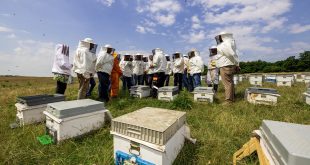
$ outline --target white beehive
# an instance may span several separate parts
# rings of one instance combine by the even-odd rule
[[[239,82],[241,82],[246,78],[245,75],[239,75]]]
[[[136,85],[138,86],[132,86],[130,90],[130,95],[134,97],[143,98],[148,97],[150,96],[151,88],[148,86],[140,85]]]
[[[310,88],[308,88],[308,90],[304,93],[303,93],[305,96],[305,100],[308,105],[310,105]]]
[[[186,116],[185,118],[186,113],[184,112],[170,110],[157,108],[146,107],[141,109],[116,118],[112,120],[111,133],[113,135],[114,147],[114,157],[118,163],[122,162],[123,164],[124,159],[129,159],[133,157],[139,162],[143,161],[150,165],[152,164],[161,165],[171,165],[184,145],[186,131],[185,124]]]
[[[265,82],[274,83],[276,83],[277,82],[276,77],[276,75],[272,74],[267,74],[269,75],[265,75]]]
[[[305,80],[305,75],[303,74],[296,74],[294,75],[295,77],[296,82],[304,82]]]
[[[170,101],[174,100],[177,96],[179,92],[179,90],[177,86],[164,86],[166,87],[162,87],[158,89],[158,100]]]
[[[310,75],[305,75],[304,80],[304,81],[306,84],[310,84]]]
[[[239,82],[239,76],[238,75],[234,75],[233,77],[234,85],[237,85]]]
[[[110,118],[109,111],[104,108],[104,104],[101,102],[89,99],[84,99],[82,100],[66,101],[55,103],[48,104],[46,111],[42,112],[46,115],[46,133],[50,135],[53,139],[54,143],[70,138],[76,137],[97,129],[103,126],[104,122]]]
[[[214,92],[212,87],[196,87],[193,92],[194,94],[194,101],[208,102],[213,103],[214,97]]]
[[[260,86],[262,86],[263,76],[264,75],[258,74],[252,74],[250,75],[249,76],[249,80],[251,85]]]
[[[270,164],[281,165],[310,165],[310,125],[305,125],[266,120],[263,120],[262,126],[260,128],[261,135],[260,142],[263,147],[265,155],[268,155],[269,161]]]
[[[16,117],[17,123],[17,124],[21,126],[24,125],[31,124],[44,121],[45,117],[43,113],[47,106],[47,103],[51,103],[60,101],[64,101],[65,98],[64,95],[60,95],[56,94],[57,95],[40,95],[30,96],[18,97],[17,99],[17,103],[15,104],[17,111]]]
[[[263,88],[253,87],[249,87],[251,88],[247,88],[245,92],[245,99],[249,102],[255,104],[273,105],[276,105],[277,103],[277,99],[280,95],[278,94],[277,90],[269,88]]]
[[[277,75],[276,78],[277,82],[277,86],[292,86],[292,84],[294,81],[294,76],[292,75],[279,74],[281,75]]]

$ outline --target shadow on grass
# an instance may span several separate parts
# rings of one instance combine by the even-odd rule
[[[188,165],[197,164],[198,147],[199,149],[202,145],[197,140],[196,144],[194,144],[186,140],[184,144],[184,146],[178,155],[173,164],[176,165],[184,165],[184,164]]]

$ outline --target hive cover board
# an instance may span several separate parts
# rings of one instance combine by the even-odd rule
[[[266,120],[263,120],[261,128],[263,136],[267,141],[267,145],[273,150],[278,153],[272,152],[276,159],[280,164],[291,165],[310,165],[310,125],[304,125],[289,123]]]
[[[178,94],[179,91],[177,86],[164,86],[166,87],[162,87],[158,89],[158,92],[172,92],[173,94],[174,96],[174,94]]]
[[[213,90],[213,88],[211,87],[198,87],[194,88],[193,94],[194,93],[214,93]]]
[[[103,110],[105,109],[104,104],[105,103],[89,99],[81,99],[83,100],[64,101],[55,103],[51,103],[47,105],[47,107],[46,111],[58,118],[60,119],[64,118],[93,112]]]
[[[252,93],[267,94],[265,93],[272,94],[278,95],[278,93],[276,89],[268,88],[263,88],[253,87],[249,87],[251,88],[247,88],[247,92]]]
[[[60,94],[50,95],[45,94],[43,95],[26,96],[19,97],[17,98],[17,102],[23,104],[25,104],[29,106],[33,106],[38,105],[51,103],[56,102],[63,101],[65,100],[65,96]]]
[[[163,145],[185,124],[186,120],[186,113],[184,112],[170,110],[166,109],[147,107],[141,109],[124,115],[113,119],[111,129],[111,133],[117,133],[125,135],[134,138],[149,142],[154,144]]]
[[[137,86],[132,86],[130,90],[148,90],[151,88],[149,86],[139,85],[135,85]]]

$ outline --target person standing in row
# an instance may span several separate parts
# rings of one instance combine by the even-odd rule
[[[109,100],[109,96],[110,78],[111,72],[113,68],[114,61],[113,54],[115,50],[111,45],[106,45],[103,47],[101,47],[101,49],[98,55],[98,58],[96,64],[96,70],[98,77],[99,81],[98,92],[99,96],[99,100],[106,102],[110,101]]]
[[[121,77],[122,73],[121,69],[120,68],[119,63],[120,55],[115,52],[113,54],[114,61],[113,62],[113,68],[111,72],[111,89],[110,94],[112,98],[116,98],[118,96],[119,88],[119,78]]]
[[[219,70],[216,65],[217,55],[217,50],[216,46],[212,46],[209,50],[210,54],[208,64],[208,71],[206,76],[205,79],[208,86],[209,87],[213,87],[214,92],[216,93],[218,89],[219,77]]]
[[[152,83],[154,74],[154,68],[150,67],[153,65],[153,55],[149,55],[148,65],[148,69],[149,68],[147,72],[148,82],[149,86],[152,87]]]
[[[69,46],[62,44],[57,44],[55,50],[55,54],[54,61],[52,69],[52,73],[54,74],[54,78],[53,79],[57,81],[56,92],[56,94],[64,94],[67,87],[68,79],[69,81],[69,76],[71,76],[71,70],[72,66],[69,61]]]
[[[89,85],[90,83],[88,91],[86,95],[87,97],[91,96],[91,94],[96,85],[95,79],[93,74],[90,78]]]
[[[167,64],[167,62],[164,53],[161,49],[157,48],[152,50],[153,58],[153,62],[151,66],[149,67],[154,69],[154,79],[153,77],[154,82],[152,88],[152,95],[155,99],[157,96],[158,92],[158,88],[163,87],[164,85],[165,79],[165,75]]]
[[[144,67],[144,62],[142,61],[143,55],[138,53],[134,56],[134,59],[132,63],[133,65],[133,69],[134,81],[134,85],[143,85],[143,81]]]
[[[183,58],[184,62],[184,66],[183,79],[183,85],[187,90],[188,91],[192,91],[192,87],[189,81],[189,59],[187,54],[184,54]]]
[[[199,52],[195,50],[193,50],[188,53],[189,57],[189,61],[190,71],[189,70],[190,75],[192,78],[193,88],[195,88],[201,86],[201,75],[204,69],[204,64],[202,59],[199,55]]]
[[[95,71],[96,57],[96,50],[97,46],[93,41],[91,38],[85,38],[84,40],[80,41],[73,61],[73,70],[77,75],[79,82],[78,100],[79,99],[83,99],[86,97],[86,93],[89,87],[89,83],[90,77],[94,75]]]
[[[173,54],[173,65],[174,81],[174,86],[178,86],[180,91],[182,90],[182,84],[184,68],[184,61],[181,53],[177,52]]]
[[[238,56],[236,52],[236,46],[235,41],[233,37],[233,34],[229,33],[223,32],[221,33],[215,37],[215,39],[217,43],[217,51],[218,55],[217,61],[217,65],[220,69],[220,73],[225,90],[225,100],[224,104],[229,104],[235,101],[234,95],[235,95],[234,83],[233,78],[234,74],[240,71]]]
[[[126,86],[128,91],[129,91],[132,85],[132,72],[133,68],[132,64],[131,55],[127,54],[125,54],[119,65],[121,70],[123,74],[122,76],[123,84],[123,91],[126,91]]]
[[[165,54],[166,59],[167,63],[166,71],[165,72],[165,86],[169,86],[170,76],[172,73],[172,65],[170,60],[170,56],[167,54]]]
[[[143,57],[144,68],[143,83],[144,84],[148,86],[149,85],[148,78],[148,73],[147,75],[149,68],[148,57],[146,56]]]

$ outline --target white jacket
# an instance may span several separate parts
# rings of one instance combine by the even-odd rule
[[[154,73],[165,72],[166,72],[167,62],[166,58],[164,54],[161,50],[156,50],[155,55],[153,57],[153,63],[154,69]]]
[[[77,48],[75,56],[73,62],[73,71],[77,73],[81,74],[86,78],[90,78],[90,74],[94,74],[95,72],[96,57],[95,53],[91,53],[89,50],[89,44],[80,41],[78,48]]]
[[[168,75],[172,74],[172,62],[171,61],[167,61],[167,65],[165,74]]]
[[[217,68],[217,63],[218,55],[212,55],[214,56],[209,56],[208,65],[208,70]]]
[[[189,69],[189,58],[185,57],[183,57],[184,63],[184,69]]]
[[[190,75],[192,75],[198,73],[202,73],[204,70],[204,63],[202,59],[199,55],[198,52],[195,52],[195,56],[190,59],[189,60],[189,71]]]
[[[65,45],[61,44],[57,44],[55,48],[55,55],[52,69],[52,73],[56,73],[60,74],[69,75],[70,77],[71,73],[71,65],[69,61],[69,47]]]
[[[236,47],[234,39],[233,40],[232,35],[223,35],[222,38],[223,42],[221,43],[217,46],[218,55],[217,61],[217,65],[219,68],[222,67],[231,65],[235,65],[238,66],[239,64],[238,56],[236,52]]]
[[[149,70],[148,68],[147,74],[154,74],[154,68],[150,68],[151,65],[153,65],[153,61],[149,60],[148,63],[148,65],[147,63]]]
[[[183,57],[181,57],[176,59],[175,59],[173,63],[173,73],[183,73],[184,71],[184,65],[185,67],[184,62],[184,61]]]
[[[144,62],[144,72],[146,72],[147,73],[149,69],[149,63],[148,62]]]
[[[123,76],[128,77],[132,77],[133,72],[133,68],[132,63],[131,61],[127,61],[121,60],[120,64],[119,65],[122,71],[123,75]]]
[[[133,74],[138,75],[143,75],[144,73],[144,62],[142,61],[138,61],[134,60],[132,63],[133,67]]]
[[[100,52],[99,52],[96,64],[96,72],[102,72],[106,73],[110,75],[113,68],[114,60],[114,59],[113,55],[107,53],[106,47],[101,47]]]

